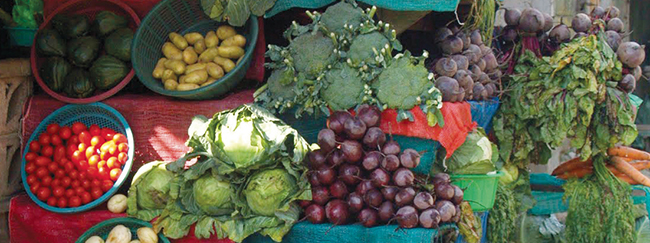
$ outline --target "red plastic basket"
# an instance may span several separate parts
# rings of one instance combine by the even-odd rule
[[[133,9],[126,4],[118,0],[72,0],[58,7],[55,11],[48,15],[43,23],[39,28],[39,31],[50,26],[50,22],[53,17],[58,14],[80,14],[88,16],[91,21],[94,20],[95,15],[101,11],[107,10],[119,15],[127,17],[129,21],[128,27],[135,32],[140,24],[140,19]],[[53,91],[46,85],[40,76],[39,70],[40,66],[47,58],[37,56],[36,47],[36,38],[31,49],[31,69],[37,83],[46,93],[58,100],[68,103],[73,103],[80,104],[91,103],[103,100],[117,93],[129,83],[134,76],[135,72],[132,68],[125,78],[112,89],[99,93],[87,98],[72,98]]]

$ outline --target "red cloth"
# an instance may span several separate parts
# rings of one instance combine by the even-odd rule
[[[435,140],[440,142],[442,146],[446,149],[448,158],[464,142],[468,132],[477,127],[477,123],[472,121],[471,112],[471,106],[466,102],[457,102],[455,103],[445,102],[441,110],[444,120],[444,125],[442,128],[438,125],[432,127],[428,125],[426,114],[417,106],[410,110],[414,117],[414,121],[404,120],[398,123],[396,119],[397,115],[396,110],[388,109],[381,113],[382,115],[380,127],[382,130],[391,132],[394,134],[412,137],[416,137]]]

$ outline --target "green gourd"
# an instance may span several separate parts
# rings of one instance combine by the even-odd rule
[[[90,79],[93,84],[97,88],[101,90],[106,90],[112,88],[118,84],[128,73],[130,69],[125,63],[118,59],[112,56],[108,55],[103,55],[97,59],[89,70],[90,74]]]
[[[40,72],[41,77],[48,87],[55,92],[59,92],[63,89],[66,77],[72,68],[72,65],[67,62],[64,58],[56,56],[48,58],[41,67]]]
[[[67,75],[65,81],[64,90],[65,94],[69,97],[76,98],[84,98],[89,97],[93,94],[95,89],[93,84],[90,80],[90,74],[86,71],[80,68],[75,68]]]
[[[126,62],[130,61],[131,57],[131,47],[134,33],[131,29],[127,28],[120,28],[111,33],[106,39],[104,45],[107,53],[121,60]]]

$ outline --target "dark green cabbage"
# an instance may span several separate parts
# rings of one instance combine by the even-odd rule
[[[45,61],[41,67],[40,72],[41,77],[48,87],[53,91],[58,92],[62,90],[64,86],[64,82],[67,75],[72,68],[72,66],[62,57],[55,56],[49,58]]]
[[[130,61],[131,57],[131,47],[134,33],[131,29],[127,28],[121,28],[111,33],[105,40],[104,47],[107,53],[121,60],[126,62]]]
[[[128,23],[128,20],[122,16],[116,14],[110,11],[102,11],[96,15],[95,19],[93,23],[93,32],[100,36],[105,36],[116,30],[120,28],[126,27]]]
[[[93,85],[90,80],[90,76],[88,72],[80,68],[76,68],[71,71],[67,75],[65,80],[64,91],[68,97],[79,98],[85,98],[91,96],[95,90]]]
[[[50,29],[42,29],[38,34],[36,38],[36,45],[37,51],[41,54],[49,56],[62,56],[62,57],[66,55],[66,45],[65,41],[57,31]]]
[[[67,47],[67,56],[71,63],[77,66],[82,67],[89,67],[97,56],[100,48],[101,43],[97,38],[90,36],[86,36],[78,38],[69,41]]]
[[[97,59],[89,70],[92,82],[97,89],[106,90],[112,88],[118,84],[128,73],[130,69],[125,63],[114,57],[109,55],[103,55]]]

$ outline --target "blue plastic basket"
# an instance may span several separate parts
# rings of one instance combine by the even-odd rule
[[[123,217],[121,218],[115,218],[103,221],[88,230],[81,236],[77,239],[76,243],[83,243],[89,238],[96,235],[102,238],[102,239],[106,239],[111,230],[116,226],[121,224],[130,229],[132,236],[132,240],[137,238],[136,232],[138,228],[145,227],[152,227],[152,225],[148,222],[133,218]],[[158,242],[163,243],[168,243],[170,242],[162,233],[158,233]]]
[[[487,225],[489,216],[489,212],[487,211],[485,212],[475,212],[474,214],[481,222],[482,232],[481,236],[480,243],[487,243]],[[462,234],[460,234],[455,242],[456,243],[466,243],[466,242],[463,238]]]
[[[88,210],[102,203],[110,198],[119,188],[125,181],[128,176],[132,165],[134,154],[134,141],[133,134],[130,127],[124,117],[117,111],[111,107],[105,104],[97,102],[95,103],[80,105],[67,105],[55,111],[43,120],[32,134],[24,150],[21,166],[21,170],[22,182],[29,197],[39,206],[47,210],[58,213],[74,213]],[[124,134],[127,138],[129,147],[128,154],[128,161],[123,165],[121,175],[110,190],[97,199],[87,204],[78,207],[66,208],[53,207],[41,201],[32,193],[26,180],[27,176],[25,169],[26,161],[24,156],[29,150],[29,143],[37,138],[44,132],[49,124],[56,123],[60,125],[69,126],[76,122],[81,122],[88,126],[95,124],[102,128],[108,127],[117,132]]]

